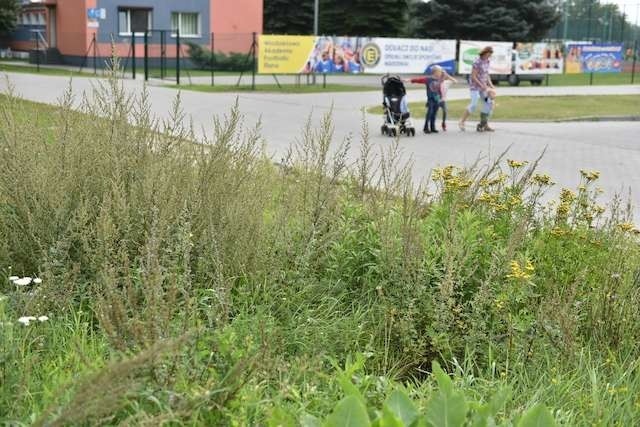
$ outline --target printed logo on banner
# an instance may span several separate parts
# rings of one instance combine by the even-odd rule
[[[369,43],[362,47],[361,63],[366,67],[372,68],[378,65],[380,61],[381,57],[381,51],[379,47],[376,43]]]

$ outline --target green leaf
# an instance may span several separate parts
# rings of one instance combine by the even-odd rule
[[[400,390],[394,390],[386,400],[385,405],[396,417],[400,419],[405,426],[409,426],[417,419],[419,414],[414,404],[404,391]]]
[[[429,401],[426,410],[427,421],[434,427],[462,427],[465,421],[468,407],[463,394],[451,391],[448,395],[441,391]]]
[[[428,424],[426,417],[422,416],[421,416],[415,420],[410,426],[411,427],[429,427]]]
[[[441,391],[446,395],[451,395],[453,392],[453,383],[451,379],[448,375],[440,366],[438,362],[434,360],[432,363],[432,371],[440,388]]]
[[[293,427],[297,425],[295,418],[285,410],[279,407],[273,410],[270,417],[269,416],[268,425],[270,427]]]
[[[300,423],[301,427],[319,427],[322,425],[321,424],[320,420],[316,417],[312,415],[306,413],[300,417]]]
[[[555,427],[556,425],[555,421],[549,410],[542,404],[538,404],[527,411],[520,420],[517,425],[517,427]]]
[[[324,424],[325,427],[370,427],[371,423],[366,408],[356,396],[350,395],[341,400],[336,406],[332,414],[327,419]]]
[[[402,419],[392,412],[390,408],[386,404],[383,408],[383,412],[382,417],[377,420],[374,424],[374,427],[381,427],[405,427],[409,425],[403,423]]]

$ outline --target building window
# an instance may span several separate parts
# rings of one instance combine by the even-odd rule
[[[44,12],[40,12],[37,14],[38,20],[38,25],[45,25],[45,16]]]
[[[181,37],[201,37],[200,21],[200,17],[199,13],[172,12],[171,19],[172,35],[176,36],[176,30],[179,30]]]
[[[27,12],[28,13],[23,13],[22,17],[22,21],[23,25],[30,25],[30,16],[31,14]]]
[[[146,32],[152,28],[152,9],[130,8],[119,8],[118,13],[119,35],[130,35],[131,33],[142,34]]]

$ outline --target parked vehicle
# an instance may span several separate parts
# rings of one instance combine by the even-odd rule
[[[490,75],[491,79],[494,85],[498,85],[499,83],[503,81],[507,82],[510,86],[518,86],[521,82],[525,81],[529,81],[533,85],[541,85],[545,78],[545,74],[516,74],[515,69],[516,60],[516,56],[517,52],[514,50],[512,53],[512,69],[511,74],[503,75]]]

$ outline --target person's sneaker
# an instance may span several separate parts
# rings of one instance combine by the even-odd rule
[[[459,123],[458,121],[458,126],[460,131],[464,132],[465,130],[465,123],[461,121]]]
[[[443,121],[442,124],[442,130],[446,132],[447,128],[446,122]]]
[[[432,132],[428,129],[423,129],[423,133],[425,134],[429,134]]]
[[[433,129],[432,128],[431,133],[438,133],[439,131],[435,129]]]
[[[485,126],[481,124],[478,124],[476,128],[477,132],[481,132],[485,131]]]
[[[489,132],[493,132],[496,130],[492,128],[487,125],[484,126],[484,131]]]

